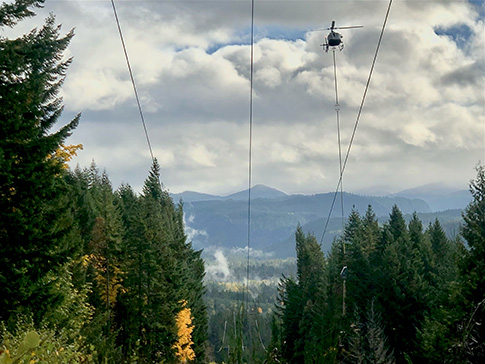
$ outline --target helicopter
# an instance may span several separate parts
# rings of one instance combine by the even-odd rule
[[[334,31],[334,29],[344,29],[357,28],[361,28],[364,26],[353,26],[335,27],[335,21],[332,21],[332,24],[330,28],[326,28],[326,30],[330,30],[330,32],[326,38],[325,36],[325,43],[321,45],[325,50],[325,52],[328,52],[329,48],[332,47],[338,48],[340,51],[343,50],[344,46],[342,39],[344,37],[339,33]]]

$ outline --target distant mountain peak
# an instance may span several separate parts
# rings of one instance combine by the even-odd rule
[[[251,198],[254,199],[259,198],[274,199],[288,196],[287,194],[277,189],[260,184],[251,187]],[[248,198],[248,189],[223,197],[225,198],[223,199],[243,200]]]
[[[214,195],[192,191],[185,191],[181,193],[170,194],[176,203],[181,199],[185,202],[193,202],[213,200],[230,200],[230,199],[238,201],[242,200],[246,200],[248,197],[248,189],[225,196]],[[271,187],[261,184],[257,184],[251,188],[251,199],[262,198],[271,199],[275,199],[279,198],[288,197],[286,193]]]

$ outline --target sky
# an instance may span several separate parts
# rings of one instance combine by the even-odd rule
[[[457,189],[466,189],[478,162],[485,162],[485,2],[449,1],[404,1],[394,0],[343,178],[345,191],[361,193],[393,192],[432,183],[442,183]],[[161,181],[173,194],[188,190],[221,195],[228,194],[248,188],[251,0],[177,1],[116,1],[116,5],[154,154],[161,164]],[[340,30],[346,47],[336,55],[342,154],[346,152],[362,99],[389,1],[339,1],[255,0],[252,156],[252,185],[263,184],[290,193],[310,194],[334,191],[338,182],[339,162],[332,51],[325,53],[320,46],[333,19],[337,26],[363,25],[358,29]],[[82,112],[81,123],[66,144],[84,144],[71,166],[89,167],[93,159],[101,170],[105,168],[115,188],[124,181],[140,192],[151,165],[151,159],[110,1],[48,1],[35,17],[21,22],[13,29],[0,29],[0,35],[12,37],[41,26],[45,17],[53,12],[64,33],[75,27],[75,35],[65,55],[73,58],[62,91],[65,108],[61,121],[64,125],[77,113]]]

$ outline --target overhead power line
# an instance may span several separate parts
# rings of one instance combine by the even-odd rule
[[[123,35],[114,0],[111,0],[111,2],[121,41],[125,57],[128,69],[136,100],[138,108],[145,134],[148,146],[152,161],[155,160],[148,132],[146,125],[144,116],[140,101],[138,94],[136,85],[134,77],[129,59],[128,54]]]
[[[362,112],[368,90],[374,69],[376,61],[389,15],[392,3],[392,0],[390,0],[385,17],[379,38],[375,53],[369,74],[360,106],[349,144],[343,164],[341,169],[339,178],[330,209],[321,239],[321,243],[322,243],[326,233],[331,216],[335,203],[338,192],[341,185],[343,176],[348,160],[350,153]]]
[[[246,286],[246,304],[249,309],[249,272],[251,232],[251,200],[252,178],[252,145],[253,123],[253,85],[254,63],[254,20],[255,2],[252,0],[251,5],[251,28],[250,51],[250,84],[249,107],[249,144],[248,167],[248,211],[247,220],[248,224],[247,235],[247,253]]]

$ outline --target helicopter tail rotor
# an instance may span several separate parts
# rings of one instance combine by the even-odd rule
[[[324,52],[328,52],[329,48],[329,45],[327,37],[325,36],[324,41],[325,39],[325,42],[321,44],[322,48],[326,51]]]

